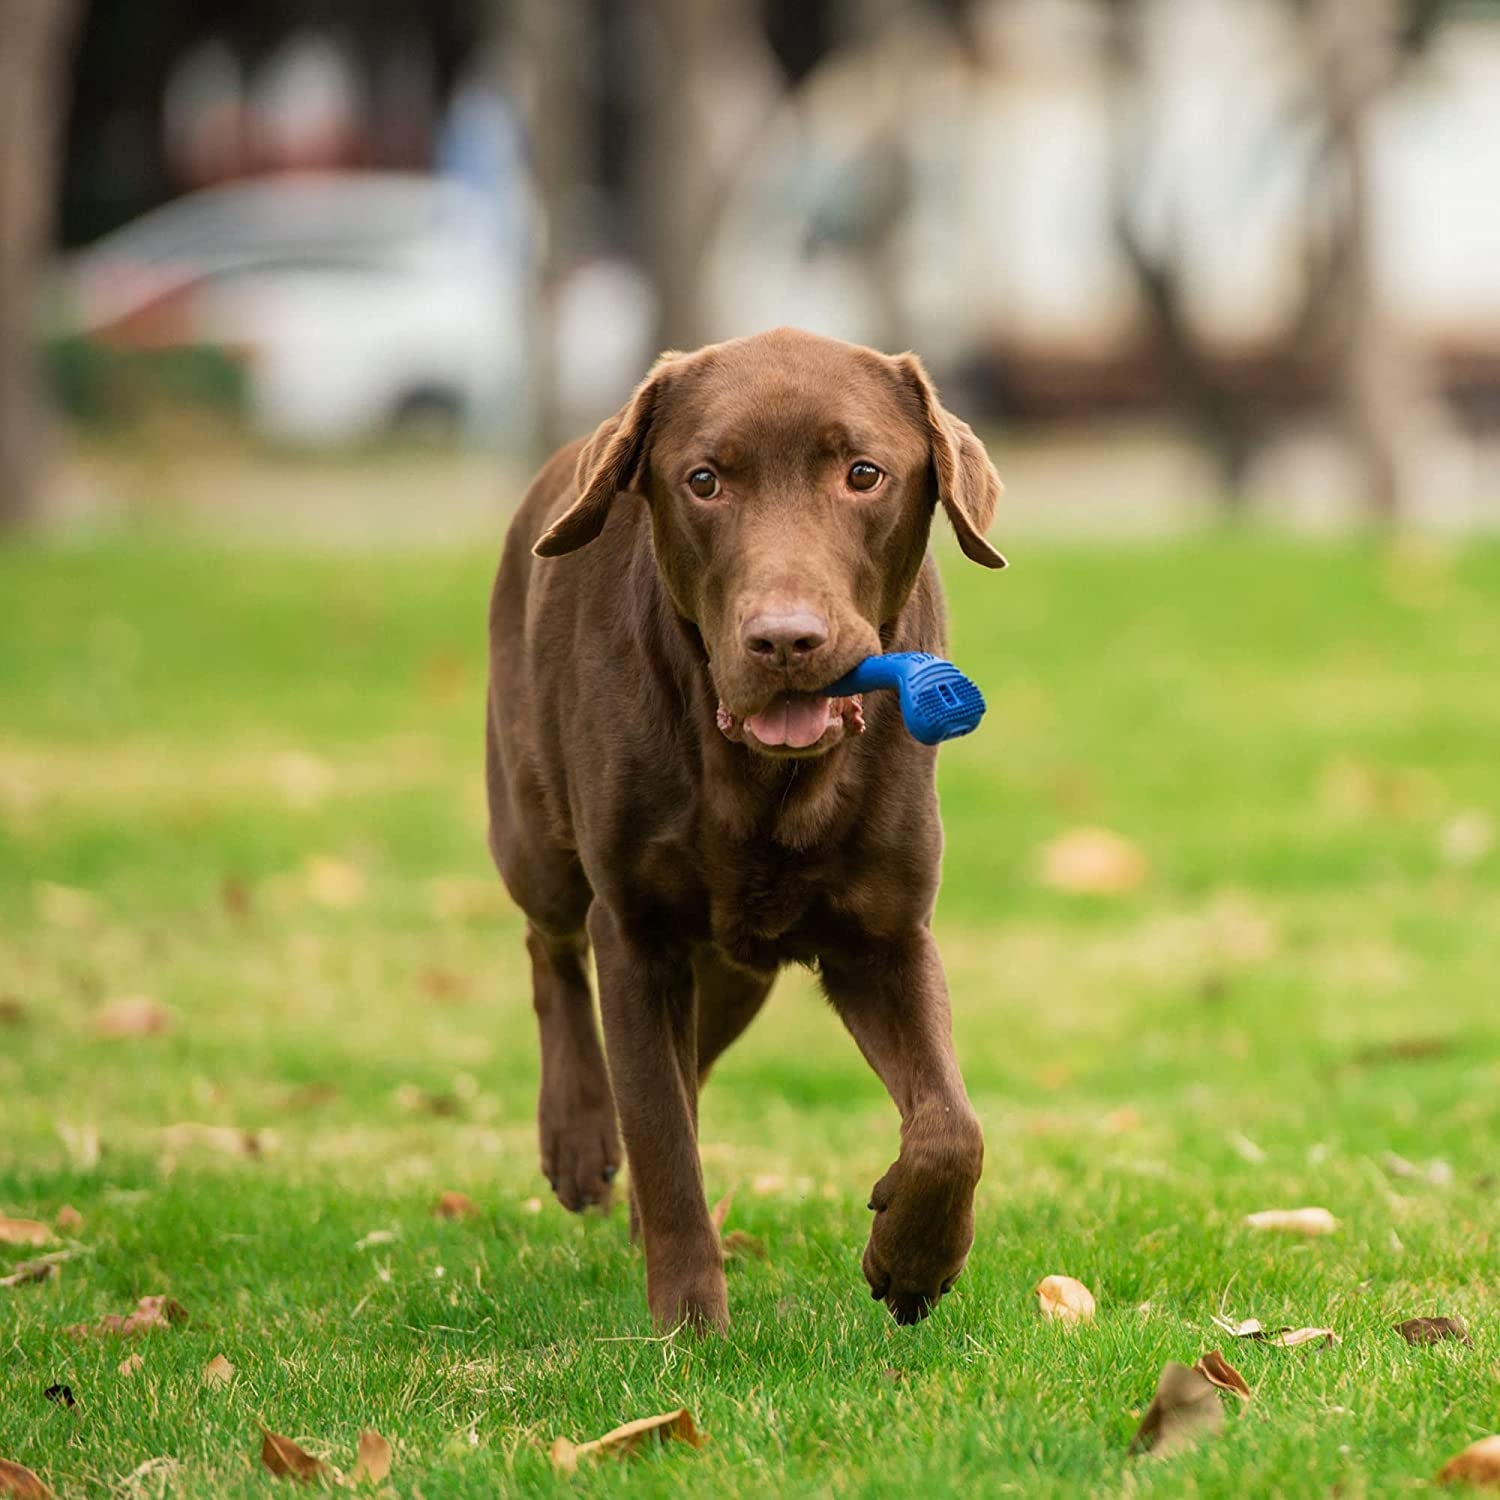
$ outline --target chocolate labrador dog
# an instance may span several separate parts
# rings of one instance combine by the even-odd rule
[[[698,1092],[714,1062],[758,1013],[782,964],[814,965],[829,999],[900,1110],[900,1155],[874,1187],[864,1277],[901,1323],[919,1320],[957,1280],[970,1249],[983,1140],[952,1049],[948,995],[929,924],[939,880],[941,836],[934,782],[935,752],[908,737],[893,695],[835,699],[818,692],[872,652],[944,649],[944,608],[927,540],[939,504],[969,559],[995,569],[1006,563],[984,538],[1002,486],[979,441],[940,402],[920,363],[788,329],[662,357],[620,412],[548,461],[510,526],[491,603],[487,762],[491,854],[525,916],[541,1045],[540,1139],[543,1170],[567,1209],[607,1204],[625,1140],[635,1221],[644,1240],[648,1304],[658,1326],[727,1327],[726,1286],[718,1237],[707,1208],[696,1141]],[[603,1026],[602,1049],[586,969],[593,948]]]

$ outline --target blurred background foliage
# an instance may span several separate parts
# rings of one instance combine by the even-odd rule
[[[497,498],[536,455],[612,411],[655,353],[788,322],[926,357],[954,403],[1020,456],[1019,520],[1114,532],[1139,509],[1156,525],[1259,507],[1293,523],[1494,525],[1500,396],[1500,5],[1480,0],[396,0],[374,8],[353,1],[7,0],[0,4],[0,517],[60,524],[129,514],[133,454],[117,446],[146,426],[158,489],[174,454],[204,448],[238,473],[265,451],[319,456],[396,441],[494,456]],[[423,507],[440,516],[447,472],[437,466]],[[274,482],[251,478],[234,490],[274,505]],[[37,416],[47,407],[85,430],[80,442]],[[182,487],[187,509],[214,511],[197,483]],[[303,510],[318,506],[318,482],[299,488]]]

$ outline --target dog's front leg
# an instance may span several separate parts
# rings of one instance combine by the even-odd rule
[[[694,990],[690,954],[642,941],[626,931],[613,913],[596,900],[588,920],[596,959],[606,1052],[623,1135],[646,1256],[648,1302],[657,1327],[668,1330],[685,1321],[696,1327],[724,1330],[728,1323],[726,1286],[718,1237],[707,1210],[696,1138],[697,1058]]]
[[[824,987],[867,1060],[886,1086],[902,1115],[900,1156],[873,1188],[870,1204],[875,1216],[862,1267],[875,1297],[884,1300],[899,1323],[917,1322],[951,1287],[963,1269],[974,1235],[973,1196],[982,1166],[983,1146],[979,1123],[968,1099],[953,1050],[947,989],[935,943],[925,927],[901,941],[877,944],[856,956],[824,957],[822,969]]]

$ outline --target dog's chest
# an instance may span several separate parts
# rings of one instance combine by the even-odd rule
[[[785,962],[816,957],[835,915],[833,893],[838,890],[844,862],[836,852],[789,851],[768,841],[746,841],[713,866],[715,875],[709,891],[710,923],[715,941],[735,962],[764,970]]]

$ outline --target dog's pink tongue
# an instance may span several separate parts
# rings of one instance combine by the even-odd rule
[[[786,745],[793,748],[805,748],[814,744],[825,733],[830,720],[829,699],[818,697],[779,698],[766,709],[746,720],[746,726],[761,743],[768,746]]]

